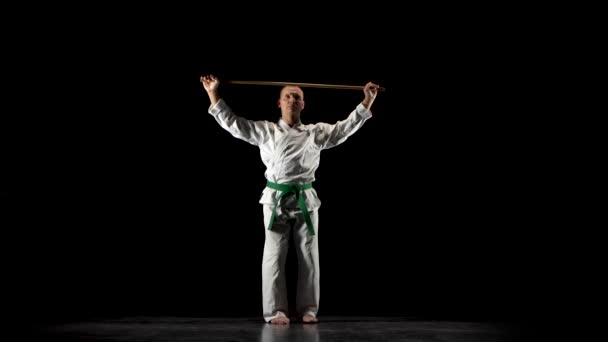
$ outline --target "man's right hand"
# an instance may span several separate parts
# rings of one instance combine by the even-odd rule
[[[206,90],[210,100],[211,104],[212,105],[216,105],[220,98],[217,90],[220,82],[218,78],[212,75],[204,75],[206,76],[201,76],[200,81],[203,85],[204,89]]]
[[[201,76],[200,81],[203,85],[204,89],[208,92],[217,91],[220,82],[218,78],[212,75],[204,75],[206,76]]]

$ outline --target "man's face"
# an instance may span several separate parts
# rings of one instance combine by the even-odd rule
[[[281,109],[282,115],[288,114],[294,116],[298,118],[300,113],[304,108],[305,105],[303,92],[301,88],[294,86],[287,86],[282,89],[278,105]]]

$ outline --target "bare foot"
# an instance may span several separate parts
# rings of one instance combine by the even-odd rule
[[[315,316],[309,315],[305,315],[302,317],[302,321],[305,323],[317,323],[318,321],[318,320]]]
[[[270,320],[271,325],[272,324],[276,324],[283,325],[289,324],[290,321],[289,318],[285,317],[277,317]]]

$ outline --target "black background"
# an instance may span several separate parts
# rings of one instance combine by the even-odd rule
[[[27,288],[33,315],[45,320],[99,316],[144,315],[257,316],[261,314],[261,259],[264,236],[261,207],[257,202],[266,180],[258,149],[225,133],[207,112],[209,101],[199,82],[199,76],[211,73],[223,80],[260,80],[363,85],[370,80],[385,87],[372,107],[373,118],[344,144],[323,152],[315,186],[323,204],[320,210],[321,315],[400,316],[439,319],[523,320],[537,316],[545,303],[543,235],[545,228],[542,119],[531,99],[535,84],[535,61],[530,55],[534,39],[522,40],[516,24],[505,21],[496,26],[493,16],[477,20],[409,20],[416,15],[393,19],[390,9],[333,22],[328,18],[308,18],[306,27],[285,25],[283,20],[243,22],[216,14],[211,22],[202,14],[199,26],[187,27],[139,22],[107,37],[101,28],[68,60],[76,80],[65,100],[66,112],[46,119],[55,126],[46,177],[57,186],[41,204],[40,217],[45,226],[31,244],[37,255]],[[364,96],[360,90],[305,89],[306,108],[301,116],[304,123],[333,122],[347,117]],[[276,105],[279,87],[221,85],[221,94],[238,115],[257,120],[278,120],[280,113]],[[241,23],[231,34],[226,26]],[[315,19],[325,23],[316,28]]]

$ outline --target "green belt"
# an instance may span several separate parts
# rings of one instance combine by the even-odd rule
[[[300,208],[305,221],[307,225],[308,231],[310,235],[315,235],[315,233],[311,219],[307,207],[306,209],[305,201],[301,193],[303,190],[312,189],[312,183],[300,184],[280,184],[267,181],[267,187],[277,190],[281,191],[281,192],[274,205],[272,215],[267,229],[271,231],[276,215],[276,208],[280,201],[285,195],[293,192],[295,194],[298,201],[299,208]]]

